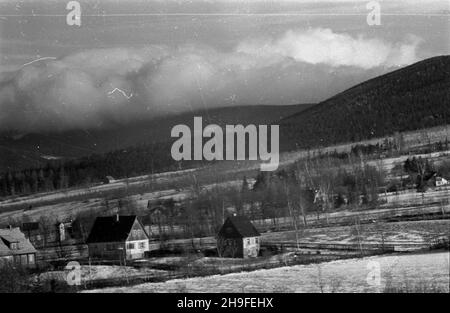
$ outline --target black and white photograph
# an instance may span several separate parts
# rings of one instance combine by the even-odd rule
[[[450,1],[441,0],[0,0],[0,294],[11,293],[104,293],[175,294],[166,301],[167,308],[204,311],[246,309],[255,312],[281,308],[276,295],[306,293],[356,293],[361,294],[450,293]]]

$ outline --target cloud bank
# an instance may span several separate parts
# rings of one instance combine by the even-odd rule
[[[360,81],[387,71],[390,67],[407,65],[417,61],[416,50],[421,40],[412,36],[401,43],[391,43],[376,38],[354,37],[344,33],[335,33],[329,29],[290,30],[278,38],[264,38],[245,40],[230,51],[219,51],[208,46],[196,45],[187,45],[176,47],[150,45],[144,48],[93,49],[74,53],[56,60],[46,59],[26,65],[14,73],[2,73],[0,79],[0,130],[31,132],[99,128],[117,124],[126,124],[136,120],[149,119],[165,114],[190,110],[230,105],[253,104],[283,104],[319,101]]]
[[[416,59],[416,48],[420,41],[420,39],[411,35],[406,42],[397,44],[388,43],[378,39],[367,39],[363,37],[354,38],[347,34],[338,34],[329,29],[318,28],[309,30],[302,32],[288,31],[283,37],[273,41],[259,40],[243,43],[238,47],[238,51],[241,52],[262,57],[271,57],[276,56],[289,57],[299,62],[305,62],[311,64],[326,64],[332,66],[353,66],[368,69],[379,66],[394,66],[410,64]]]

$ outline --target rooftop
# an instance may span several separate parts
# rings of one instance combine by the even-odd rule
[[[218,235],[222,237],[235,238],[243,237],[241,238],[249,237],[253,237],[260,236],[260,234],[254,226],[247,217],[243,216],[232,216],[228,217],[218,234]]]
[[[128,237],[130,233],[134,223],[136,219],[135,215],[128,216],[124,216],[119,216],[97,217],[92,228],[88,238],[86,242],[89,243],[114,242],[120,242],[125,241]]]
[[[18,227],[9,229],[0,229],[0,257],[3,256],[19,255],[22,254],[34,253],[38,252],[36,250],[30,242],[21,231]],[[12,248],[10,244],[15,243],[17,244],[17,248]]]

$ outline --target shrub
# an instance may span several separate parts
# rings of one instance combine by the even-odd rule
[[[30,291],[30,283],[29,279],[30,275],[26,269],[20,266],[14,264],[10,262],[5,262],[0,264],[0,293],[22,293]]]

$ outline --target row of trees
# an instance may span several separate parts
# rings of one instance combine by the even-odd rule
[[[307,215],[313,213],[319,218],[323,216],[328,216],[328,212],[343,208],[349,208],[376,207],[379,202],[378,195],[380,188],[385,185],[385,172],[379,167],[367,164],[364,160],[351,157],[346,161],[331,158],[325,159],[310,159],[296,164],[291,167],[274,172],[260,172],[251,188],[245,176],[240,187],[221,187],[217,185],[211,188],[202,188],[193,178],[191,199],[180,204],[167,200],[149,205],[153,211],[139,209],[135,209],[134,214],[142,215],[150,214],[146,222],[166,229],[160,236],[162,240],[176,235],[186,237],[198,237],[216,234],[227,216],[231,214],[246,215],[252,220],[259,221],[269,227],[278,227],[280,222],[287,226],[304,227],[308,225]],[[181,235],[177,229],[179,225],[183,231]]]
[[[50,164],[43,168],[26,170],[15,172],[9,172],[0,176],[0,196],[27,194],[39,192],[50,191],[69,187],[69,178],[63,166],[51,165]]]

